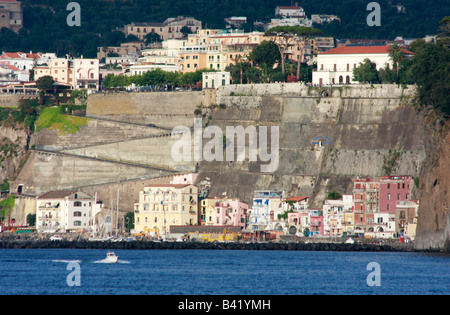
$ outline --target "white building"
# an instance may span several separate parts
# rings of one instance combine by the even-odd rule
[[[275,14],[276,16],[280,16],[284,18],[291,18],[289,17],[298,18],[305,18],[306,14],[303,8],[298,6],[297,2],[294,6],[277,6],[275,10]]]
[[[203,72],[202,75],[202,87],[203,89],[212,88],[217,88],[223,86],[229,85],[230,83],[230,72]]]
[[[389,55],[389,45],[383,46],[343,46],[320,53],[317,56],[317,71],[313,71],[312,78],[312,84],[317,85],[342,84],[349,84],[360,83],[353,80],[353,70],[367,58],[372,62],[376,64],[376,68],[379,69],[387,67],[391,69],[393,66],[392,61]],[[404,50],[405,56],[413,56],[411,52]]]
[[[274,221],[275,217],[275,213],[281,213],[282,209],[282,203],[284,196],[284,191],[276,191],[268,190],[266,191],[255,191],[253,200],[252,209],[248,211],[249,216],[247,229],[254,230],[264,230],[270,223]]]
[[[105,60],[105,64],[107,65],[112,64],[110,65],[119,64],[134,64],[138,63],[139,59],[140,58],[136,55],[125,55],[127,56],[111,57],[106,57]]]
[[[80,231],[89,229],[92,211],[95,201],[93,197],[79,191],[52,191],[36,198],[36,227],[38,231],[52,230],[61,232]]]
[[[146,72],[157,69],[160,69],[164,71],[177,72],[178,70],[178,65],[176,64],[158,64],[148,63],[144,63],[142,64],[138,64],[132,65],[129,67],[130,71],[129,70],[129,75],[141,75],[145,73]]]
[[[240,29],[243,24],[247,23],[247,17],[243,17],[231,16],[233,17],[226,18],[224,19],[226,23],[226,28],[239,29]]]
[[[396,231],[395,217],[395,213],[383,212],[375,212],[374,215],[373,227],[370,228],[370,231],[365,232],[364,236],[369,236],[373,238],[393,238]]]
[[[343,222],[345,212],[351,211],[353,204],[353,195],[343,195],[343,198],[338,200],[325,200],[323,207],[324,235],[337,236],[342,236],[344,231],[343,230],[342,222]]]
[[[283,18],[281,19],[271,19],[271,22],[268,24],[267,29],[278,26],[304,26],[309,27],[312,25],[312,21],[307,18]]]

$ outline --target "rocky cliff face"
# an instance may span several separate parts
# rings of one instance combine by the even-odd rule
[[[415,245],[417,249],[436,249],[450,251],[450,120],[443,126],[437,123],[437,128],[431,121],[434,119],[430,118],[428,123],[426,148],[427,156],[423,163],[420,174],[419,193],[420,201],[418,225]]]
[[[153,178],[171,174],[171,170],[184,172],[197,166],[197,161],[175,162],[170,153],[175,140],[170,135],[170,129],[180,125],[191,127],[195,119],[194,111],[201,103],[206,106],[214,104],[203,118],[204,126],[217,126],[226,134],[226,126],[257,126],[279,126],[279,168],[274,172],[261,172],[261,165],[268,162],[254,161],[199,161],[199,182],[210,178],[211,185],[210,196],[230,196],[251,203],[254,190],[271,189],[284,190],[286,195],[306,195],[315,201],[313,207],[319,207],[329,191],[335,190],[343,194],[351,194],[355,176],[375,176],[400,174],[420,177],[418,196],[421,200],[419,217],[417,246],[421,248],[443,248],[448,244],[450,225],[449,219],[450,185],[450,127],[428,128],[431,124],[407,102],[414,94],[414,87],[403,88],[394,85],[342,87],[329,89],[309,88],[299,83],[235,85],[208,91],[208,99],[197,92],[158,95],[150,92],[136,95],[107,96],[97,95],[90,100],[87,112],[93,115],[114,120],[127,120],[130,124],[93,119],[75,135],[61,136],[45,131],[34,136],[34,144],[61,150],[58,154],[50,152],[34,152],[16,181],[33,188],[37,194],[56,189],[81,188],[91,194],[97,193],[107,206],[114,199],[118,186],[129,198],[120,198],[121,208],[131,211],[139,189],[147,184]],[[322,139],[322,148],[315,148],[315,139]],[[169,130],[153,128],[153,124],[164,126]],[[231,140],[224,134],[228,145]],[[147,126],[134,124],[144,122]],[[210,141],[204,138],[203,145]]]
[[[273,173],[261,173],[260,162],[201,162],[199,179],[211,178],[211,194],[220,196],[226,191],[228,196],[238,197],[248,202],[252,201],[253,190],[273,189],[284,190],[286,195],[301,195],[310,196],[314,207],[320,207],[329,191],[335,190],[343,194],[352,194],[353,180],[356,176],[369,177],[400,174],[418,176],[421,164],[425,157],[425,139],[423,115],[407,104],[409,99],[414,93],[414,87],[403,89],[394,85],[373,87],[361,86],[321,89],[292,84],[282,85],[254,85],[230,86],[217,92],[216,101],[224,106],[215,109],[208,126],[217,126],[225,131],[227,126],[279,126],[279,168]],[[322,147],[316,148],[317,139],[322,140]]]
[[[16,173],[16,172],[20,166],[21,161],[24,157],[26,153],[27,138],[27,134],[26,130],[17,126],[6,126],[2,125],[0,128],[0,159],[1,163],[0,174],[0,183],[6,178],[11,179]]]

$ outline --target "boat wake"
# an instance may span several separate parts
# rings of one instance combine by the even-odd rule
[[[103,260],[98,260],[93,262],[93,263],[100,264],[112,264],[117,263],[128,264],[131,262],[124,260],[119,260],[116,262],[111,261],[107,259],[101,259]]]
[[[61,260],[56,259],[54,260],[52,260],[52,262],[61,263],[80,263],[83,261],[81,260],[69,260],[59,259]]]

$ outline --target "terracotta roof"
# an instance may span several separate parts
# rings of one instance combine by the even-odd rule
[[[87,199],[82,197],[82,196],[86,196],[90,197],[88,199],[92,198],[91,197],[79,191],[64,190],[60,190],[58,191],[51,191],[45,194],[38,197],[36,198],[39,199],[61,199],[71,195],[75,193],[79,193],[81,198],[77,198],[80,199]]]
[[[12,65],[7,65],[5,66],[11,70],[16,71],[20,71],[20,69]]]
[[[5,55],[10,58],[21,58],[21,57],[20,55],[16,53],[12,53],[4,52]]]
[[[318,54],[321,54],[319,55],[330,54],[384,54],[389,53],[389,49],[390,47],[389,45],[386,45],[382,46],[344,46],[338,47]],[[404,54],[413,54],[413,53],[407,50],[403,49]]]
[[[310,197],[302,196],[296,196],[286,199],[286,201],[292,201],[297,202],[305,200],[309,198]]]

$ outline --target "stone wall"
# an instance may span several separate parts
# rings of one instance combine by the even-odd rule
[[[87,116],[109,118],[113,118],[117,120],[147,124],[155,124],[159,126],[171,128],[180,125],[186,125],[191,124],[194,116],[194,111],[202,102],[202,92],[194,91],[184,91],[180,92],[160,92],[138,93],[125,93],[95,94],[88,97]]]

